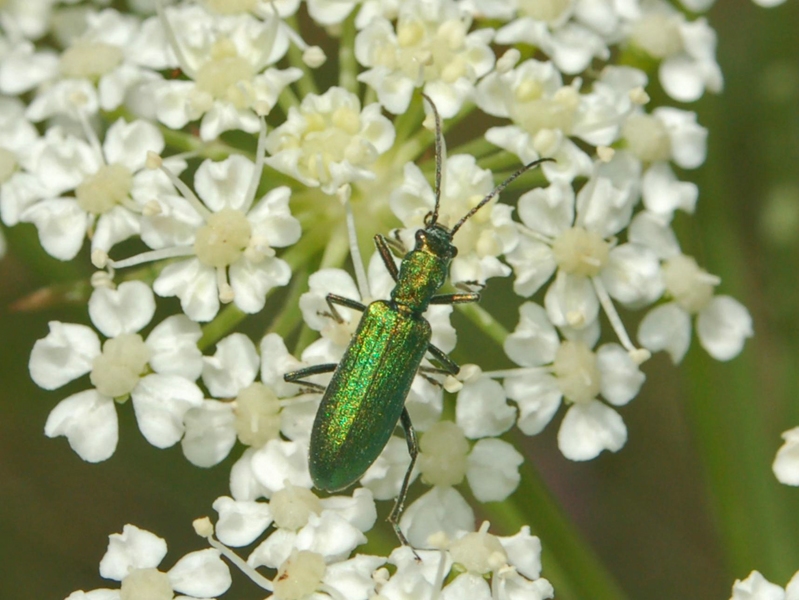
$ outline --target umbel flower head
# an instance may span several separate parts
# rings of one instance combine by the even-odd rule
[[[496,535],[474,515],[517,515],[528,469],[514,435],[538,435],[564,406],[556,443],[566,459],[584,461],[621,449],[636,432],[625,425],[625,407],[641,391],[650,352],[665,351],[678,364],[689,347],[694,323],[699,343],[715,360],[732,360],[752,334],[752,318],[695,259],[683,254],[671,225],[677,211],[691,215],[702,192],[681,173],[705,162],[707,131],[686,107],[653,106],[648,83],[657,77],[669,98],[686,103],[723,88],[710,22],[664,0],[614,2],[443,0],[220,0],[131,3],[126,11],[102,2],[11,1],[0,4],[0,217],[5,228],[32,223],[47,254],[99,272],[74,287],[85,290],[90,324],[52,320],[31,351],[29,374],[40,387],[53,391],[81,379],[53,408],[44,427],[47,437],[62,437],[87,462],[105,461],[117,450],[120,411],[131,405],[142,436],[157,449],[180,445],[192,466],[230,468],[229,488],[215,493],[218,520],[198,519],[194,525],[207,548],[189,554],[164,573],[159,568],[166,542],[131,525],[111,537],[100,573],[121,588],[74,592],[70,599],[216,597],[228,592],[230,563],[277,600],[461,598],[519,600],[552,598],[555,590],[542,575],[541,545],[523,520],[497,519]],[[405,373],[415,378],[406,396],[384,394],[401,409],[406,439],[394,434],[354,488],[327,495],[314,489],[308,466],[311,437],[323,389],[354,338],[369,365],[416,351],[427,353]],[[409,501],[391,514],[408,546],[373,556],[377,515],[407,487]],[[424,315],[395,298],[398,273],[413,291],[425,290],[444,254],[452,258],[445,286],[423,295]],[[396,331],[386,334],[363,307],[383,299],[392,319],[424,331],[393,348]],[[781,481],[796,483],[796,438],[790,430],[773,466]],[[504,278],[512,300],[497,312],[475,305],[481,292]],[[338,389],[370,389],[379,373],[365,368]],[[346,423],[372,425],[376,415],[351,402]],[[457,345],[466,320],[475,325],[483,341]],[[437,232],[447,249],[435,257],[420,228]],[[486,355],[506,363],[492,372],[479,363]],[[710,0],[685,0],[687,10],[705,10]],[[353,338],[364,318],[375,334]],[[510,333],[500,323],[519,313],[518,326]],[[284,377],[296,371],[309,375],[295,384]],[[458,368],[448,354],[476,364]],[[764,585],[754,576],[738,589]],[[637,340],[626,332],[638,321]],[[444,137],[457,145],[448,155]]]

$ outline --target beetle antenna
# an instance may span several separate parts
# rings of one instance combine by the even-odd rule
[[[424,224],[428,227],[436,224],[438,220],[441,193],[442,173],[442,167],[444,148],[441,121],[440,116],[434,103],[430,97],[422,93],[423,98],[428,102],[432,110],[434,116],[435,126],[435,203],[433,211],[429,221]]]
[[[462,218],[453,226],[450,233],[453,236],[468,219],[505,189],[511,182],[529,170],[539,165],[544,162],[555,162],[554,158],[541,158],[525,165],[499,184]]]

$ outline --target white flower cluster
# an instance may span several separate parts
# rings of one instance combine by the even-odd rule
[[[656,64],[661,84],[671,99],[687,103],[723,86],[711,27],[666,1],[307,0],[308,13],[339,42],[338,75],[315,77],[327,57],[298,34],[298,0],[180,1],[145,15],[83,3],[62,21],[58,0],[12,1],[0,5],[0,217],[5,226],[33,223],[45,252],[62,261],[78,259],[99,269],[87,307],[92,326],[54,321],[32,350],[29,369],[35,383],[51,391],[88,375],[89,383],[57,404],[44,427],[48,437],[64,436],[78,455],[89,463],[107,460],[118,446],[117,413],[130,401],[142,436],[159,449],[179,443],[190,463],[209,468],[243,446],[230,475],[230,494],[214,502],[218,523],[199,522],[196,529],[214,548],[189,554],[164,573],[157,569],[167,550],[164,540],[132,526],[111,537],[100,575],[121,582],[121,589],[73,593],[69,599],[209,597],[225,593],[232,582],[222,555],[278,599],[360,598],[551,599],[553,588],[540,574],[540,542],[524,527],[512,537],[497,537],[475,526],[475,512],[457,488],[465,482],[477,502],[503,502],[518,488],[523,457],[502,435],[515,426],[527,436],[539,433],[566,406],[557,442],[565,457],[584,461],[624,446],[628,431],[617,409],[635,398],[646,378],[640,368],[651,352],[664,351],[678,364],[689,349],[694,317],[699,344],[718,361],[735,358],[752,332],[751,318],[740,302],[714,292],[720,281],[682,252],[670,224],[676,211],[694,212],[699,190],[673,169],[695,169],[704,162],[707,133],[691,111],[665,106],[648,110],[647,73],[608,62],[617,48]],[[375,501],[396,498],[409,461],[405,440],[394,436],[350,496],[317,497],[308,470],[309,437],[320,394],[283,380],[289,370],[340,361],[361,314],[344,306],[333,319],[326,298],[331,293],[362,303],[390,296],[394,280],[377,252],[364,270],[356,241],[399,224],[390,245],[408,249],[441,195],[437,222],[450,229],[522,163],[553,158],[514,184],[525,183],[516,209],[495,199],[458,226],[450,278],[457,285],[479,289],[491,277],[511,277],[520,303],[518,327],[509,335],[486,313],[474,320],[500,341],[514,368],[484,373],[473,364],[442,383],[428,360],[407,397],[408,412],[421,437],[416,476],[430,487],[405,510],[399,525],[418,554],[403,546],[387,557],[354,554],[376,521]],[[501,121],[443,159],[441,190],[433,189],[434,160],[423,158],[430,144],[420,91],[433,102],[447,127],[485,114]],[[435,346],[448,353],[457,343],[448,305],[433,305],[426,313]],[[269,333],[259,339],[231,331],[246,315],[261,312],[268,303],[274,314]],[[181,311],[149,327],[157,310],[155,296],[179,298]],[[632,342],[618,308],[647,311]],[[454,411],[445,412],[442,388],[458,393]],[[603,314],[614,336],[600,343]],[[298,360],[289,353],[284,339],[298,339]],[[229,549],[257,544],[244,560]],[[291,284],[282,309],[274,289]],[[799,441],[786,434],[794,467]],[[343,270],[349,249],[357,280]],[[706,9],[712,2],[685,2],[690,10]],[[320,92],[316,80],[341,82]]]

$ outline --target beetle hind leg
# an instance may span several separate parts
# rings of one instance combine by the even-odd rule
[[[314,375],[333,372],[337,367],[338,363],[325,363],[311,366],[284,374],[284,381],[297,384],[302,386],[301,391],[307,391],[323,393],[327,387],[304,379]]]
[[[410,547],[417,561],[421,563],[421,559],[411,545],[399,526],[399,520],[403,509],[410,483],[411,476],[418,456],[419,450],[418,440],[409,415],[407,408],[403,408],[400,420],[404,431],[411,460],[404,477],[400,491],[393,508],[387,519],[392,526],[398,538],[402,545]]]

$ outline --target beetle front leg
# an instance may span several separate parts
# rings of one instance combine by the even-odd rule
[[[341,306],[362,312],[366,311],[366,306],[360,302],[335,294],[330,293],[326,295],[326,301],[330,309],[330,313],[320,312],[319,314],[333,319],[340,324],[344,322],[344,320],[340,313],[336,310],[335,306],[337,305]]]
[[[326,387],[316,383],[304,380],[305,377],[332,372],[337,368],[338,363],[325,363],[311,366],[284,374],[284,381],[301,385],[311,391],[324,392]]]
[[[428,344],[427,351],[431,353],[435,359],[439,361],[443,365],[442,373],[455,376],[460,372],[460,366],[456,363],[442,350],[432,344]]]
[[[399,524],[399,519],[402,512],[409,487],[412,473],[416,462],[419,451],[419,447],[418,440],[409,415],[407,408],[403,408],[400,420],[404,431],[411,460],[404,477],[400,491],[393,508],[387,519],[392,526],[398,538],[403,545],[411,547],[417,561],[421,560],[417,553],[411,546],[405,535],[401,530]]]

